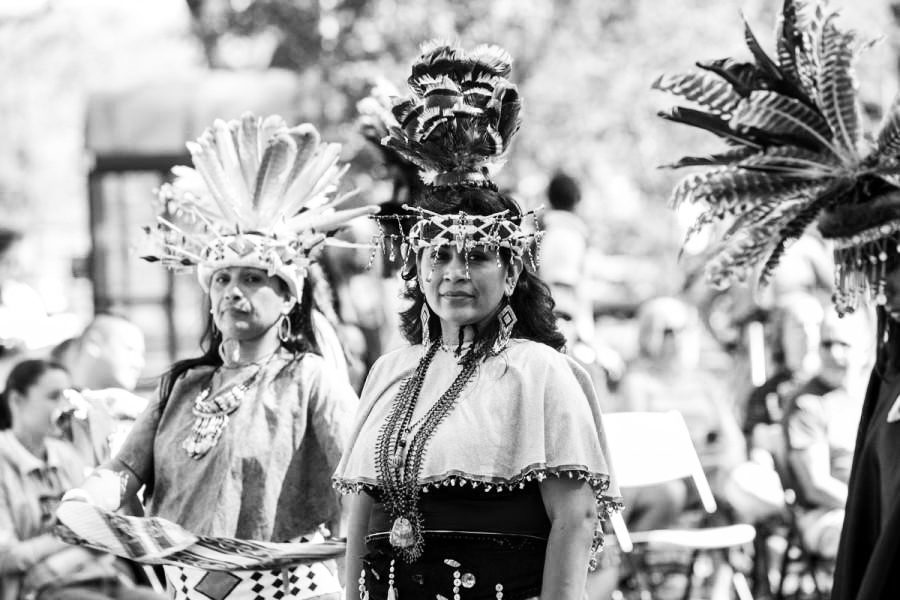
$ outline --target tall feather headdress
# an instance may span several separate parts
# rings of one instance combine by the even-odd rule
[[[307,122],[290,128],[279,115],[261,118],[247,112],[238,120],[218,120],[197,139],[186,143],[194,168],[182,166],[173,168],[174,181],[161,187],[158,194],[163,208],[155,226],[145,227],[147,245],[141,257],[174,268],[196,268],[201,287],[208,291],[212,274],[223,267],[240,266],[260,268],[286,281],[295,298],[300,299],[304,280],[314,250],[329,239],[326,235],[357,216],[374,214],[378,208],[369,206],[346,210],[335,209],[353,194],[337,195],[338,182],[347,168],[338,164],[341,145],[322,142],[315,127]]]
[[[680,96],[699,108],[677,107],[661,117],[710,131],[728,142],[726,151],[708,156],[685,157],[669,167],[705,167],[682,179],[672,192],[671,203],[676,207],[686,202],[700,204],[704,209],[688,233],[688,238],[706,225],[721,221],[731,221],[706,269],[712,283],[722,285],[745,279],[756,269],[760,284],[766,283],[789,244],[816,221],[823,236],[835,242],[835,304],[840,312],[853,310],[861,301],[872,298],[884,303],[884,278],[888,250],[896,251],[895,233],[900,229],[900,161],[900,107],[895,103],[876,136],[865,136],[853,64],[864,44],[838,24],[838,16],[825,0],[785,0],[776,30],[776,58],[768,57],[745,22],[745,38],[754,62],[741,62],[730,58],[698,63],[699,71],[658,77],[652,87]]]
[[[455,45],[435,41],[423,45],[422,53],[412,66],[409,79],[410,95],[395,102],[391,110],[391,118],[386,118],[387,134],[382,141],[385,146],[416,166],[429,189],[476,187],[497,188],[490,178],[504,164],[511,143],[520,126],[521,100],[516,86],[509,81],[512,59],[506,51],[495,45],[481,45],[469,52]],[[415,221],[403,237],[402,252],[405,259],[407,251],[453,245],[461,252],[478,244],[492,248],[507,248],[520,257],[530,248],[536,234],[525,232],[520,225],[525,215],[504,212],[486,216],[461,213],[447,214],[429,211],[413,206],[404,206],[410,212],[406,217]],[[405,217],[384,217],[399,220]]]

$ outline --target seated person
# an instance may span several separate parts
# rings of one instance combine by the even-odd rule
[[[619,404],[615,409],[623,411],[659,411],[678,410],[683,416],[691,434],[692,440],[714,491],[719,491],[728,473],[745,459],[745,447],[738,423],[727,401],[727,390],[699,366],[700,322],[695,309],[679,299],[664,297],[648,301],[640,309],[638,315],[639,355],[624,376],[619,389]],[[632,490],[623,489],[629,527],[635,530],[652,529],[668,526],[682,513],[688,500],[686,484],[679,481]]]
[[[783,461],[781,454],[783,443],[781,423],[787,402],[819,368],[819,340],[821,324],[824,318],[824,309],[820,300],[812,294],[798,291],[786,295],[778,300],[770,315],[768,333],[773,374],[760,386],[754,389],[747,399],[742,430],[747,440],[751,456],[770,463]]]
[[[147,406],[147,400],[134,393],[145,363],[145,346],[143,333],[134,323],[122,316],[111,314],[97,314],[78,338],[63,343],[54,350],[53,355],[71,374],[73,386],[80,393],[72,398],[76,417],[66,424],[65,437],[74,444],[89,463],[94,466],[107,461],[124,439],[137,416]]]
[[[821,329],[820,355],[821,365],[818,371],[788,404],[783,423],[787,458],[785,483],[796,491],[799,510],[798,523],[805,546],[823,557],[832,558],[836,555],[848,490],[847,486],[863,398],[862,389],[853,389],[852,378],[865,361],[867,348],[864,318],[860,315],[848,315],[841,319],[832,311],[828,311]]]
[[[57,505],[64,491],[81,483],[86,474],[86,465],[68,443],[55,438],[56,420],[68,407],[65,391],[70,385],[69,377],[62,365],[42,360],[26,360],[15,366],[10,373],[0,401],[0,596],[4,600],[31,598],[38,600],[99,600],[124,598],[140,600],[163,600],[150,590],[135,587],[127,574],[129,570],[113,557],[62,542],[51,534]]]

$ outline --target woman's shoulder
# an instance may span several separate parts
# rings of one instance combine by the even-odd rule
[[[512,339],[509,344],[507,351],[510,362],[517,363],[531,367],[540,367],[554,369],[566,367],[571,368],[578,366],[565,353],[557,350],[543,343],[525,339]]]
[[[191,387],[202,384],[207,379],[208,379],[216,368],[215,366],[202,364],[193,366],[180,373],[174,383],[173,391],[179,387]]]
[[[543,343],[529,339],[521,338],[514,338],[509,341],[508,351],[512,353],[541,356],[561,355],[561,352]]]
[[[186,370],[179,374],[172,384],[171,388],[171,392],[167,398],[157,398],[157,402],[167,407],[178,403],[178,399],[184,397],[194,397],[198,389],[202,388],[209,380],[216,367],[209,365],[196,365]],[[164,390],[165,386],[163,385],[157,391],[159,395]]]
[[[346,374],[340,373],[331,361],[321,355],[311,352],[306,352],[287,357],[287,362],[281,366],[274,366],[275,372],[273,376],[275,380],[284,379],[292,382],[302,389],[308,389],[319,388],[324,384],[327,388],[336,383],[345,382],[349,385],[349,380]]]
[[[540,388],[568,388],[583,387],[591,380],[586,370],[568,355],[545,344],[529,340],[512,340],[506,352],[495,359],[503,366],[502,373],[512,374],[514,378],[521,380],[521,385],[533,390]]]

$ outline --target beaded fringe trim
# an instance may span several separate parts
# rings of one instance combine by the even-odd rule
[[[527,468],[515,477],[505,480],[482,481],[466,475],[451,475],[423,483],[419,489],[423,493],[442,487],[464,486],[469,485],[474,489],[482,489],[486,492],[501,492],[524,488],[525,484],[532,481],[542,481],[549,476],[582,480],[586,481],[594,491],[598,522],[604,522],[611,513],[621,511],[624,507],[622,498],[605,495],[610,483],[608,476],[577,469],[553,468]],[[343,495],[357,494],[363,491],[374,491],[378,486],[373,483],[335,479],[332,486]],[[602,531],[599,526],[595,531],[591,551],[590,570],[594,570],[598,563],[596,554],[602,550],[604,542]]]
[[[895,236],[900,230],[900,222],[895,221],[869,229],[849,237],[834,240],[834,304],[840,314],[851,313],[862,304],[873,300],[878,305],[883,305],[886,301],[885,290],[888,258],[891,251],[900,254],[900,244]]]

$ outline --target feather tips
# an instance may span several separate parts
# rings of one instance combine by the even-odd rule
[[[706,109],[714,115],[730,115],[739,103],[741,96],[729,83],[720,77],[708,71],[671,75],[662,75],[653,82],[652,88],[677,95]]]
[[[701,166],[707,170],[684,177],[673,190],[670,204],[700,203],[705,207],[690,232],[713,222],[731,218],[731,225],[708,266],[708,275],[721,282],[745,276],[753,266],[759,265],[759,282],[765,284],[791,240],[801,234],[820,214],[842,198],[855,199],[854,189],[872,175],[888,182],[900,181],[895,155],[900,151],[900,106],[893,108],[882,126],[874,152],[861,156],[861,110],[856,96],[853,64],[858,48],[853,34],[839,28],[835,12],[827,8],[827,0],[785,0],[776,31],[775,61],[766,54],[746,22],[744,36],[754,62],[739,62],[729,58],[698,64],[705,74],[692,73],[659,77],[652,86],[690,101],[699,108],[678,107],[660,115],[666,119],[705,129],[737,148],[707,157],[684,157],[670,167]]]
[[[851,34],[840,31],[836,26],[832,17],[825,25],[821,42],[822,69],[820,73],[819,82],[823,113],[837,140],[847,155],[847,160],[858,162],[859,158],[857,149],[860,138],[860,109],[856,96],[856,85],[852,63],[854,56],[853,45],[854,39]]]
[[[888,155],[895,155],[900,154],[900,96],[894,102],[885,117],[880,127],[876,142],[876,152],[882,153]]]
[[[289,129],[282,117],[274,115],[261,119],[251,113],[245,113],[241,118],[230,123],[218,119],[197,140],[186,143],[194,164],[194,169],[182,168],[173,169],[176,178],[171,187],[171,193],[181,207],[189,207],[211,225],[231,231],[255,231],[278,236],[293,235],[291,228],[285,224],[298,213],[329,205],[329,199],[337,190],[338,184],[346,169],[337,165],[341,149],[340,144],[323,144],[315,127],[307,122]],[[193,171],[202,178],[202,186],[193,183]]]

